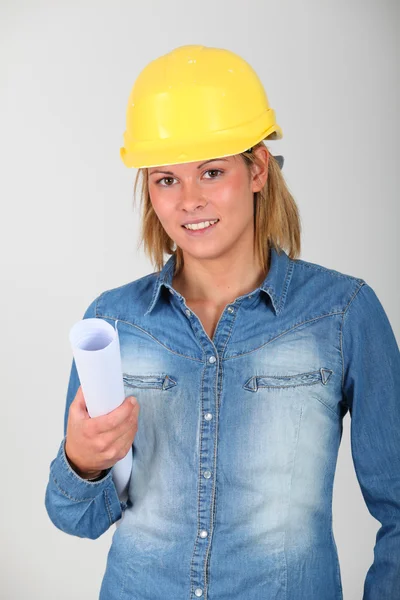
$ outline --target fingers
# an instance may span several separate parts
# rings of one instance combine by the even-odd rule
[[[100,434],[112,431],[116,431],[121,435],[131,426],[133,422],[137,420],[138,415],[140,408],[139,404],[132,405],[131,400],[132,396],[125,398],[124,402],[118,407],[107,414],[92,419],[93,426],[97,434]]]
[[[85,399],[83,393],[82,386],[79,386],[75,397],[70,407],[70,411],[72,410],[73,414],[79,419],[89,419],[90,417],[88,413],[86,404]]]
[[[123,459],[131,448],[137,431],[137,427],[131,426],[127,431],[116,440],[115,445],[119,447],[120,451],[118,455],[117,460]]]
[[[138,410],[136,410],[122,423],[118,427],[100,434],[95,434],[94,441],[96,448],[96,453],[102,455],[113,464],[125,456],[132,445],[138,429]]]
[[[90,418],[87,412],[82,391],[79,387],[75,398],[71,405],[67,428],[68,456],[81,472],[87,472],[106,469],[110,467],[127,454],[132,444],[138,428],[138,419],[140,407],[137,402],[134,406],[131,401],[132,397],[127,397],[121,405],[109,413],[98,417]]]

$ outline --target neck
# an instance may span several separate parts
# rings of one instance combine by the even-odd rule
[[[248,253],[240,252],[233,255],[209,259],[197,258],[184,253],[184,263],[180,272],[173,277],[172,286],[189,302],[223,306],[231,302],[236,298],[252,291],[259,287],[264,280],[269,269],[269,260],[266,273],[257,262],[254,252],[250,257]]]

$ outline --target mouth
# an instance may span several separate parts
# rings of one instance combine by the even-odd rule
[[[215,223],[211,224],[206,227],[199,229],[194,229],[196,230],[186,228],[184,225],[181,226],[185,231],[188,235],[195,236],[200,236],[208,234],[218,225],[219,221],[219,218]]]

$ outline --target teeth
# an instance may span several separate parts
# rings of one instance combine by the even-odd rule
[[[202,223],[184,225],[185,228],[193,230],[202,229],[207,227],[211,224],[217,223],[218,219],[215,220],[211,221],[200,222]]]

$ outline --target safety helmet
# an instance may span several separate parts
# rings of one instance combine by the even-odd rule
[[[229,50],[198,45],[187,45],[179,47],[149,63],[140,73],[133,86],[128,101],[126,130],[124,134],[124,145],[120,150],[120,156],[127,167],[140,168],[190,162],[238,154],[245,151],[264,139],[276,140],[282,138],[282,130],[276,122],[275,112],[270,106],[266,93],[260,80],[253,68],[241,57]]]

